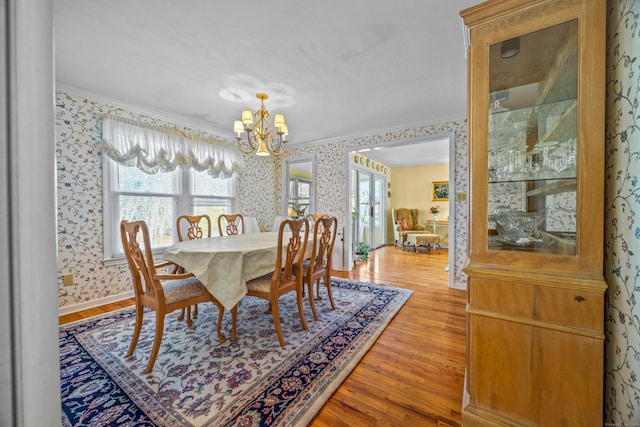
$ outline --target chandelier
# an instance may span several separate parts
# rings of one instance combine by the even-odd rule
[[[252,128],[254,114],[249,110],[243,110],[241,120],[234,121],[234,130],[237,134],[238,149],[245,154],[255,153],[260,156],[267,156],[271,154],[280,155],[284,152],[284,147],[288,130],[283,114],[275,114],[274,118],[273,127],[269,122],[270,114],[266,109],[264,105],[264,100],[268,99],[268,95],[264,93],[257,93],[256,97],[261,100],[261,107],[255,114],[256,122]],[[246,132],[246,140],[241,137],[242,132]],[[274,126],[276,130],[274,133]]]

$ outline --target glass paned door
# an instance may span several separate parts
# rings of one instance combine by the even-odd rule
[[[360,244],[365,244],[373,249],[382,246],[386,243],[385,236],[385,208],[386,198],[384,197],[386,185],[386,177],[375,174],[374,173],[353,168],[351,172],[352,238],[354,248]]]
[[[371,203],[373,207],[373,214],[371,226],[372,230],[372,242],[370,246],[373,248],[377,248],[386,244],[385,233],[385,208],[384,203],[386,200],[385,196],[386,182],[386,178],[382,176],[374,174],[373,177],[373,193],[374,197]]]

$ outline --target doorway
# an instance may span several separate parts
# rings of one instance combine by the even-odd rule
[[[386,201],[385,190],[387,183],[386,176],[352,166],[351,173],[350,212],[352,213],[352,243],[355,247],[359,245],[366,245],[370,248],[374,249],[385,245],[386,224]]]
[[[455,197],[456,193],[455,170],[455,135],[451,133],[444,134],[430,135],[366,146],[350,147],[346,149],[346,174],[348,178],[346,208],[351,214],[352,220],[347,222],[344,247],[354,249],[361,235],[363,239],[374,239],[369,247],[374,248],[387,244],[392,237],[391,225],[391,193],[397,194],[388,186],[396,188],[399,184],[392,181],[386,171],[382,185],[378,188],[382,193],[383,202],[377,205],[375,199],[362,197],[362,188],[367,187],[367,176],[361,172],[369,170],[359,168],[355,158],[361,153],[372,160],[390,168],[443,163],[448,163],[448,183],[450,198],[445,203],[449,213],[442,217],[449,219],[446,228],[449,264],[447,268],[449,275],[449,287],[455,287],[456,266],[455,229],[456,208]],[[425,213],[432,199],[431,188],[433,179],[418,188],[428,187],[424,195],[415,199],[415,206],[422,210],[422,222],[433,221],[432,217]],[[354,259],[354,250],[346,250],[343,263],[346,269],[351,270]],[[381,207],[382,222],[380,230],[375,227],[375,206]],[[410,165],[404,164],[397,166],[390,164],[390,160],[398,157],[407,162],[414,162]],[[376,187],[369,175],[369,195],[376,195]],[[381,240],[375,240],[375,235],[381,230],[382,236]],[[373,207],[374,216],[370,213]],[[412,183],[411,188],[417,188]]]

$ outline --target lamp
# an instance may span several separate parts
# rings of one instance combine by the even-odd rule
[[[511,58],[517,55],[520,51],[520,37],[515,37],[517,38],[510,39],[503,42],[500,47],[501,58],[506,59]]]
[[[238,147],[241,152],[248,154],[255,152],[256,155],[263,156],[267,156],[271,154],[280,155],[284,152],[284,147],[288,130],[283,114],[275,114],[273,126],[269,123],[270,114],[266,109],[263,102],[268,99],[268,95],[264,93],[257,93],[256,97],[261,100],[261,108],[255,113],[256,123],[252,126],[254,115],[250,110],[246,110],[242,111],[241,120],[234,121],[234,130],[237,134]],[[246,132],[246,140],[241,137],[241,132]]]

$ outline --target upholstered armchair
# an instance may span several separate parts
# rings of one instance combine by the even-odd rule
[[[418,224],[418,209],[413,209],[399,208],[397,209],[392,209],[392,216],[394,231],[395,246],[396,245],[404,247],[408,234],[423,232],[430,230],[429,226]]]

